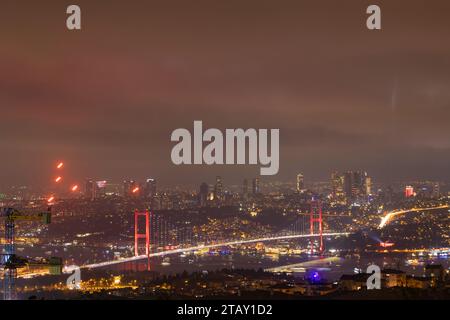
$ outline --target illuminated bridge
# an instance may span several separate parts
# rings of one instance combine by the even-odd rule
[[[450,208],[450,206],[448,205],[441,205],[443,206],[431,207],[422,208],[418,207],[409,209],[392,211],[388,213],[382,218],[380,223],[379,226],[380,229],[384,227],[392,221],[396,216],[401,215],[408,213],[414,212],[427,211],[442,209],[446,209]]]
[[[281,230],[274,234],[262,236],[256,236],[250,239],[246,238],[230,239],[217,239],[215,235],[211,236],[199,234],[193,237],[192,230],[187,230],[170,224],[166,221],[149,211],[140,212],[136,210],[134,214],[135,225],[134,232],[134,248],[135,254],[131,257],[84,265],[80,268],[98,268],[118,264],[140,260],[147,259],[148,268],[150,268],[150,257],[164,256],[207,249],[252,243],[272,241],[302,238],[308,238],[310,242],[309,247],[311,254],[316,253],[321,254],[324,250],[324,244],[323,237],[340,236],[344,236],[348,233],[323,232],[323,228],[322,209],[320,201],[312,200],[310,212],[308,216],[301,216]],[[145,254],[139,254],[139,243],[145,241]],[[171,248],[156,252],[151,252],[151,249],[156,247]],[[139,221],[145,220],[144,228],[139,228]],[[66,267],[66,271],[72,271],[74,267]]]
[[[135,213],[135,256],[124,258],[84,265],[80,267],[89,269],[105,267],[118,264],[148,259],[152,257],[158,257],[185,253],[205,249],[212,249],[222,247],[253,243],[302,238],[306,238],[311,239],[311,243],[313,243],[312,239],[316,239],[316,248],[317,252],[323,251],[322,237],[331,237],[348,236],[350,233],[340,232],[321,232],[322,226],[321,209],[319,206],[319,216],[315,212],[311,212],[311,218],[307,223],[296,221],[287,228],[277,234],[264,237],[258,237],[250,239],[224,240],[214,241],[203,239],[197,242],[202,244],[194,244],[183,247],[180,244],[177,248],[154,252],[150,252],[150,241],[154,241],[152,237],[149,237],[151,228],[149,226],[152,217],[147,213]],[[397,216],[413,212],[426,211],[450,208],[448,204],[443,206],[420,208],[416,208],[392,211],[386,214],[382,219],[379,228],[382,228],[388,224]],[[146,217],[146,233],[142,234],[137,233],[137,223],[139,215]],[[138,254],[138,243],[139,239],[146,240],[146,254]],[[67,273],[73,271],[73,266],[64,268]],[[169,228],[164,221],[164,228]],[[185,243],[182,240],[178,243]],[[159,222],[155,221],[155,225]]]
[[[217,243],[205,245],[201,245],[184,248],[180,248],[152,253],[125,258],[97,263],[85,265],[79,268],[98,268],[123,263],[146,259],[150,257],[164,256],[194,251],[204,249],[210,249],[220,247],[237,245],[250,243],[263,242],[291,239],[300,238],[305,238],[320,237],[320,234],[291,234],[293,235],[272,236],[268,237],[234,241]],[[350,233],[323,233],[322,236],[330,237],[337,236],[346,236]],[[65,271],[69,272],[73,271],[74,267],[73,266],[69,267],[66,267]]]

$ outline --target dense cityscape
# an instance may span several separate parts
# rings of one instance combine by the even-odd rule
[[[121,183],[111,183],[106,180],[86,179],[84,187],[65,187],[61,177],[55,179],[54,187],[40,194],[25,186],[13,187],[1,193],[1,207],[15,207],[21,212],[37,212],[52,209],[51,223],[44,224],[33,221],[20,221],[17,225],[15,244],[17,253],[27,261],[17,267],[16,296],[22,299],[32,298],[45,299],[65,298],[86,299],[110,298],[167,299],[190,299],[240,297],[268,299],[323,297],[332,299],[401,298],[448,297],[450,284],[448,256],[450,252],[449,218],[450,189],[448,183],[433,181],[412,181],[387,185],[380,184],[364,171],[351,171],[343,173],[333,172],[327,182],[310,182],[300,173],[289,183],[265,182],[261,177],[243,180],[242,185],[227,185],[226,180],[218,175],[212,184],[203,181],[195,191],[179,187],[160,189],[155,178],[149,178],[142,181],[126,180]],[[371,264],[378,264],[382,270],[382,290],[377,293],[365,289],[368,276],[366,269]],[[81,282],[77,288],[71,288],[65,281],[72,271],[71,266],[81,266]],[[145,236],[145,212],[148,212],[148,255],[145,241],[136,238],[136,233]],[[311,222],[312,212],[319,209],[322,221]],[[320,223],[324,237],[318,236]]]
[[[67,317],[94,318],[88,305],[99,311],[99,319],[140,317],[190,319],[217,318],[364,318],[368,316],[409,318],[422,311],[425,319],[440,320],[450,298],[450,46],[450,0],[343,1],[327,0],[196,0],[22,1],[2,1],[0,13],[0,256],[0,301],[3,318]]]

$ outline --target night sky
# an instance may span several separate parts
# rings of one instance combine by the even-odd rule
[[[170,159],[170,133],[178,127],[192,130],[193,120],[202,120],[205,128],[280,128],[280,170],[278,175],[263,180],[294,180],[297,172],[303,172],[306,180],[327,179],[333,170],[365,169],[377,181],[394,181],[406,179],[433,179],[448,181],[450,177],[450,1],[357,1],[349,0],[273,1],[212,0],[204,1],[40,1],[2,0],[0,14],[0,107],[1,185],[21,184],[46,185],[57,160],[65,160],[69,179],[82,181],[86,178],[115,180],[154,177],[163,185],[198,184],[203,181],[211,182],[221,174],[226,185],[259,175],[259,166],[174,166]],[[66,6],[77,3],[82,8],[82,31],[66,30]],[[366,7],[377,3],[382,9],[382,31],[366,30]]]

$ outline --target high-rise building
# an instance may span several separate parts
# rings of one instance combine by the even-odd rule
[[[414,190],[413,186],[407,185],[409,186],[405,186],[405,196],[406,198],[413,197],[414,195]]]
[[[252,192],[253,194],[257,194],[260,193],[260,187],[259,178],[254,178],[252,181]]]
[[[101,197],[105,196],[106,192],[106,188],[107,182],[106,180],[102,180],[100,181],[96,181],[95,186],[96,193],[95,196],[97,197]]]
[[[366,175],[365,182],[365,189],[366,189],[365,191],[366,195],[371,195],[372,193],[372,181],[371,177],[367,176]]]
[[[433,184],[432,196],[435,198],[439,198],[440,196],[440,184],[437,182]]]
[[[215,200],[219,200],[219,201],[223,200],[223,187],[222,180],[220,176],[216,176],[216,182],[214,188],[214,196]]]
[[[297,174],[296,188],[297,192],[302,192],[304,189],[304,177],[302,173],[301,173]]]
[[[354,176],[353,172],[349,171],[348,171],[344,173],[344,191],[346,199],[351,200],[354,198]]]
[[[207,183],[202,183],[200,186],[200,190],[198,198],[199,202],[199,205],[202,207],[206,206],[208,198],[209,191],[209,187]]]
[[[90,200],[94,200],[96,198],[97,192],[97,185],[95,181],[90,179],[88,179],[87,181],[86,179],[85,190],[85,198]]]
[[[371,189],[371,180],[366,171],[349,171],[344,174],[344,192],[346,197],[348,201],[361,200],[366,199],[370,193]]]
[[[145,183],[143,187],[143,192],[142,194],[144,198],[150,199],[156,195],[156,179],[151,178],[147,178]]]
[[[332,195],[335,200],[343,202],[345,200],[344,185],[344,176],[340,174],[336,171],[333,171],[331,175],[331,183]]]

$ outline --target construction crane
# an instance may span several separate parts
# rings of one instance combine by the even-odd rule
[[[61,259],[57,258],[52,258],[47,262],[33,262],[25,258],[17,256],[15,252],[15,226],[17,221],[40,221],[45,224],[49,224],[51,221],[51,208],[50,206],[46,212],[32,213],[25,213],[13,208],[0,208],[0,217],[5,219],[5,244],[4,251],[1,255],[1,259],[0,263],[4,270],[4,300],[16,300],[16,295],[15,284],[17,276],[17,269],[29,265],[50,265],[50,270],[55,274],[62,264]],[[59,268],[52,268],[52,267],[59,266]]]

